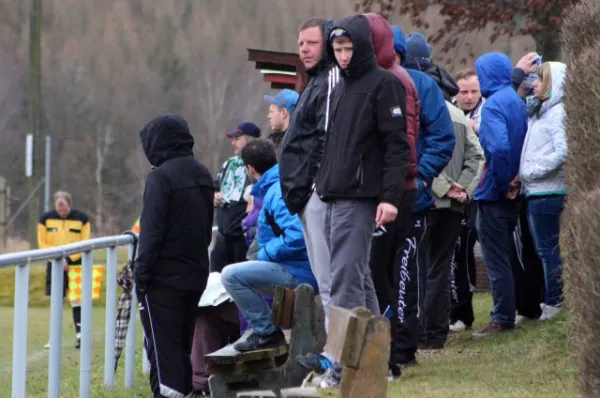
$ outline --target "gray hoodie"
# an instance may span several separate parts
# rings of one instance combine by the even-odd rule
[[[552,81],[551,97],[542,104],[539,112],[528,119],[528,129],[522,150],[519,174],[522,185],[523,193],[527,196],[556,195],[563,195],[567,194],[564,171],[564,165],[567,159],[567,142],[565,128],[565,111],[563,103],[564,89],[564,84],[566,73],[566,64],[558,62],[550,62]]]

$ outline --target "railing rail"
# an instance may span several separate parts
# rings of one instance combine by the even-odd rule
[[[60,398],[62,350],[63,279],[63,259],[71,254],[82,253],[81,341],[80,354],[80,397],[91,397],[92,345],[92,295],[93,251],[107,248],[106,280],[105,358],[104,381],[105,388],[112,388],[114,384],[115,358],[115,338],[117,295],[117,246],[128,246],[132,257],[137,235],[131,232],[121,235],[98,238],[53,248],[25,251],[0,255],[0,268],[16,266],[15,287],[12,380],[12,398],[26,398],[27,333],[28,321],[29,273],[30,263],[51,261],[52,282],[51,287],[50,343],[48,383],[48,397]],[[131,314],[125,348],[125,386],[132,389],[135,373],[135,331],[137,310],[136,297],[133,293]]]
[[[104,386],[109,389],[115,386],[115,341],[117,301],[117,246],[129,246],[129,257],[134,258],[138,236],[134,233],[129,231],[121,235],[103,237],[51,248],[9,253],[0,255],[0,269],[15,266],[15,277],[12,376],[12,398],[26,398],[28,308],[30,263],[51,262],[51,281],[50,344],[48,370],[48,398],[59,398],[61,394],[63,293],[63,259],[73,254],[82,253],[82,273],[80,371],[80,398],[87,398],[91,397],[92,345],[92,317],[93,250],[107,249],[106,264],[106,297]],[[137,301],[136,295],[132,293],[131,304],[131,312],[125,344],[125,367],[124,384],[126,388],[133,388],[135,375],[135,360]],[[143,369],[145,373],[149,371],[149,364],[144,355]],[[217,231],[217,227],[212,227],[213,239]],[[211,249],[214,244],[214,238],[211,243]]]

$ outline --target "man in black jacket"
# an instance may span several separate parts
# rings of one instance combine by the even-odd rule
[[[331,103],[331,114],[322,161],[315,180],[316,192],[327,204],[328,209],[325,224],[325,234],[328,238],[331,270],[331,304],[351,309],[367,305],[363,279],[371,277],[368,266],[371,240],[374,229],[394,220],[402,198],[406,169],[408,165],[410,151],[407,139],[405,113],[406,105],[404,85],[392,73],[377,66],[371,39],[370,25],[364,14],[341,19],[331,34],[328,50],[334,54],[341,71],[342,79],[332,94]]]
[[[326,241],[330,255],[330,304],[349,309],[367,306],[366,280],[371,278],[369,264],[370,248],[374,229],[395,220],[403,195],[406,170],[408,166],[410,153],[406,127],[406,92],[403,84],[395,75],[377,65],[371,37],[370,23],[363,14],[342,19],[331,32],[327,49],[336,60],[342,78],[330,96],[330,115],[323,155],[315,180],[316,193],[326,203],[325,230]],[[303,367],[319,372],[325,371],[324,380],[326,386],[333,386],[339,382],[339,368],[328,363],[333,358],[326,352],[321,355],[310,354],[296,359]]]
[[[162,115],[150,121],[140,132],[142,147],[153,168],[147,179],[144,194],[138,257],[134,269],[136,291],[140,305],[140,316],[144,328],[146,349],[151,366],[150,383],[154,397],[184,397],[192,392],[192,372],[190,356],[194,330],[195,312],[207,282],[209,270],[208,248],[211,240],[214,189],[212,177],[206,167],[195,159],[192,150],[194,143],[186,121],[180,115]]]
[[[279,156],[280,164],[280,179],[283,198],[291,214],[299,214],[302,222],[304,235],[312,271],[317,281],[325,312],[325,327],[328,328],[329,280],[329,252],[325,242],[324,225],[326,206],[314,192],[314,178],[317,172],[322,154],[329,107],[329,96],[339,77],[337,70],[325,51],[325,41],[333,21],[322,18],[310,18],[300,26],[298,41],[300,58],[310,77],[298,100],[290,119],[289,125],[283,140]]]

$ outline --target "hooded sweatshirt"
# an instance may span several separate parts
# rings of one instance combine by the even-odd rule
[[[377,66],[369,23],[364,14],[341,19],[334,27],[345,30],[353,43],[353,55],[347,68],[340,71],[342,78],[331,95],[330,117],[323,159],[315,180],[316,191],[323,200],[348,199],[373,199],[400,207],[404,189],[406,169],[409,163],[410,153],[406,130],[406,94],[403,83],[391,73]],[[331,57],[334,57],[332,45],[328,42],[327,49]]]
[[[416,148],[419,132],[419,126],[420,104],[417,90],[413,81],[408,73],[404,68],[397,64],[394,49],[393,34],[390,24],[379,14],[369,13],[364,15],[366,16],[370,24],[372,39],[378,65],[394,74],[403,83],[406,93],[406,114],[407,134],[410,147],[410,161],[406,173],[406,179],[405,190],[416,190],[417,187],[415,178],[417,175],[417,155]]]
[[[417,198],[413,207],[413,212],[421,212],[434,206],[435,202],[431,188],[434,178],[440,174],[450,161],[454,150],[455,138],[452,120],[441,90],[433,79],[424,73],[413,69],[406,69],[416,85],[421,105],[420,110],[420,130],[417,145],[418,171],[417,182],[418,189]],[[406,41],[402,30],[397,26],[392,26],[394,37],[394,49],[400,55],[402,60],[406,60]]]
[[[479,131],[479,138],[486,161],[479,185],[475,193],[474,200],[493,201],[503,201],[512,181],[517,175],[519,167],[524,138],[527,131],[527,117],[525,105],[511,85],[512,66],[509,58],[504,53],[492,52],[483,55],[477,59],[475,65],[480,84],[482,95],[487,98],[482,109],[481,123]]]
[[[563,102],[564,90],[564,83],[566,75],[566,65],[559,62],[550,62],[552,85],[550,97],[541,104],[539,111],[531,116],[528,121],[528,129],[522,150],[519,174],[525,196],[556,195],[567,195],[564,166],[567,160],[567,141],[565,129],[565,111]]]
[[[452,98],[458,94],[459,90],[457,83],[451,75],[443,68],[431,62],[431,46],[422,34],[416,32],[408,35],[406,39],[407,43],[406,59],[404,62],[405,67],[411,69],[415,69],[423,72],[430,76],[438,85],[442,91],[446,101],[451,101]]]
[[[139,236],[138,257],[134,266],[135,282],[138,288],[144,291],[149,284],[157,284],[174,289],[188,291],[202,291],[205,286],[209,268],[208,249],[212,235],[213,208],[212,203],[214,194],[213,179],[206,167],[194,158],[192,150],[194,143],[186,121],[180,115],[162,115],[152,120],[144,126],[140,133],[142,146],[149,161],[153,167],[147,178],[144,193],[141,220],[142,229]]]

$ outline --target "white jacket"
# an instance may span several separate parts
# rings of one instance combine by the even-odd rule
[[[566,65],[558,62],[550,62],[551,69],[552,87],[550,98],[543,103],[538,114],[529,118],[527,132],[522,150],[519,174],[525,196],[534,195],[567,194],[564,171],[564,165],[567,159],[567,142],[565,128],[565,111],[563,103],[564,89],[564,83],[566,75]]]

